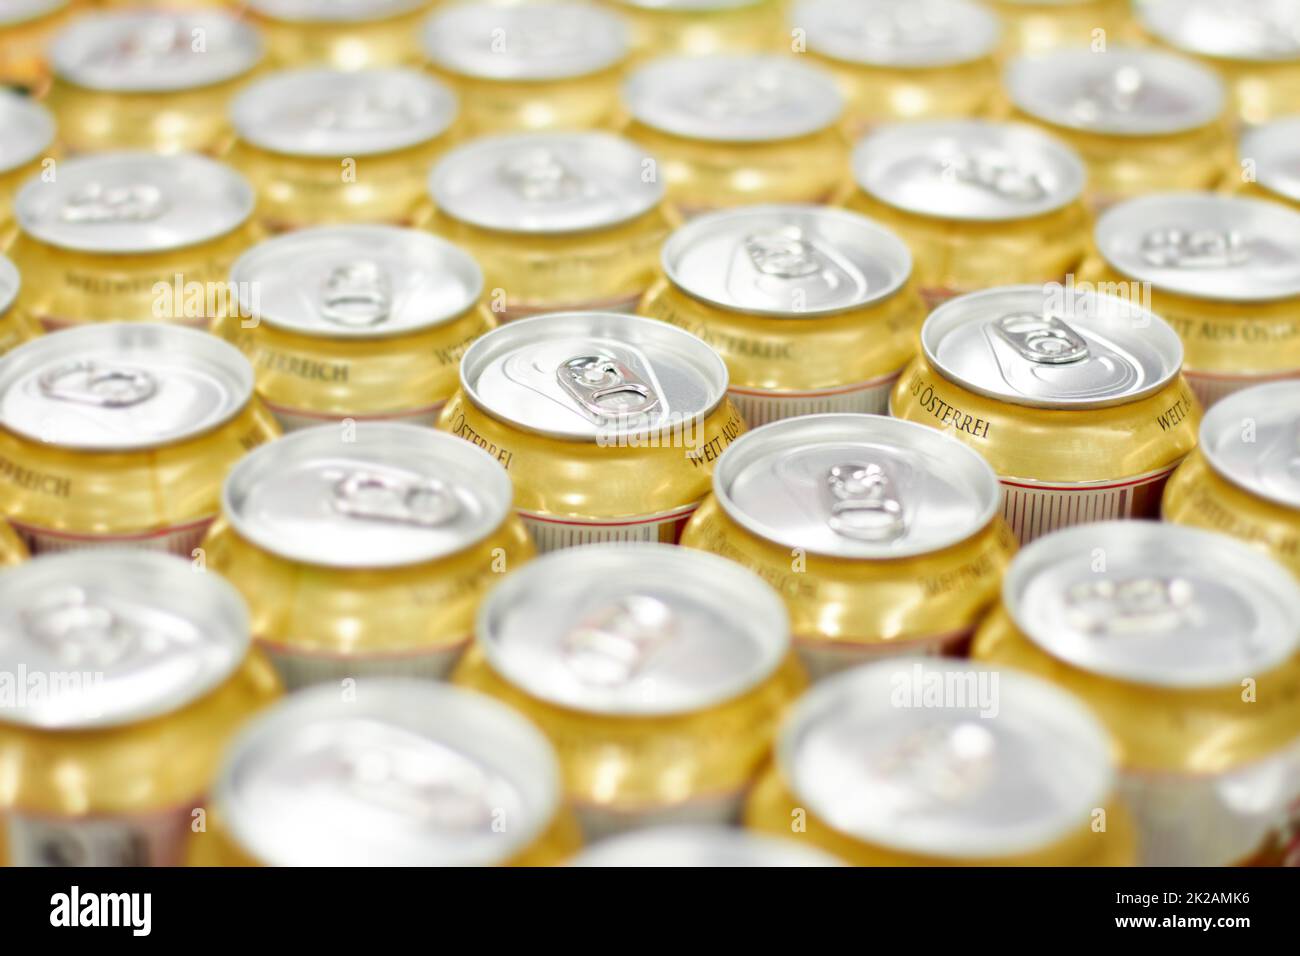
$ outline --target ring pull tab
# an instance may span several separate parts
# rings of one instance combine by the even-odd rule
[[[861,541],[882,543],[895,541],[907,531],[907,523],[902,502],[899,496],[897,476],[879,463],[841,464],[829,468],[826,481],[832,497],[829,527],[838,534]]]
[[[448,485],[436,479],[403,479],[370,471],[358,470],[346,474],[334,484],[332,502],[334,509],[347,517],[363,520],[382,521],[431,528],[446,524],[460,513],[460,505]]]
[[[568,667],[584,681],[593,685],[608,687],[623,685],[634,679],[655,653],[676,635],[676,622],[671,607],[657,598],[644,595],[630,595],[621,597],[582,620],[564,639],[563,650]]]
[[[55,654],[61,662],[70,667],[106,667],[120,659],[136,641],[138,631],[110,608],[93,602],[85,590],[79,587],[56,588],[39,597],[36,603],[21,610],[21,619],[28,634]]]
[[[996,738],[980,720],[949,726],[934,724],[922,727],[906,735],[882,752],[872,764],[881,775],[906,780],[917,798],[936,805],[952,805],[983,789],[996,772],[998,751]]]
[[[1250,253],[1240,233],[1234,230],[1194,229],[1190,230],[1179,227],[1169,227],[1149,231],[1142,238],[1139,253],[1149,264],[1160,267],[1195,269],[1231,268],[1240,265],[1250,259]]]
[[[783,77],[780,71],[764,68],[739,71],[727,79],[700,91],[694,102],[700,115],[721,120],[760,115],[784,100],[782,87]]]
[[[504,162],[498,169],[498,175],[520,198],[530,202],[559,202],[571,199],[583,192],[583,180],[570,169],[552,150],[542,147],[524,149],[520,154]]]
[[[950,158],[942,171],[959,181],[1009,200],[1032,202],[1042,200],[1049,194],[1038,173],[1023,169],[1006,157],[993,155],[979,156],[963,152]]]
[[[1068,324],[1056,316],[1033,313],[1017,313],[1002,317],[992,325],[992,331],[1025,359],[1037,364],[1058,365],[1079,362],[1089,357],[1089,349],[1086,340]]]
[[[386,726],[375,726],[353,733],[334,745],[333,759],[325,764],[342,777],[343,788],[357,801],[411,820],[421,820],[444,829],[467,830],[492,822],[492,808],[487,795],[493,781],[483,767],[468,756],[444,744]]]
[[[77,360],[43,371],[38,378],[37,385],[42,395],[47,399],[77,403],[106,408],[124,408],[142,403],[155,395],[158,387],[157,379],[145,370],[109,365],[103,365],[92,360]]]
[[[1195,588],[1191,581],[1177,577],[1142,576],[1120,581],[1106,580],[1076,584],[1066,592],[1067,619],[1072,627],[1093,637],[1111,637],[1172,631],[1196,625],[1199,613],[1195,603]]]
[[[150,20],[145,27],[118,41],[96,49],[88,56],[88,62],[110,66],[141,68],[166,65],[167,61],[188,55],[191,51],[191,40],[187,24],[162,20],[154,21]]]
[[[595,355],[575,357],[562,363],[557,370],[557,378],[560,385],[586,415],[598,424],[617,417],[647,414],[660,407],[660,399],[650,384],[642,379],[630,368],[612,357]]]
[[[307,110],[305,115],[298,114],[312,128],[344,132],[399,129],[411,126],[429,112],[430,104],[423,98],[398,87],[385,89],[354,91],[337,98],[314,103]]]
[[[136,222],[151,221],[161,216],[168,208],[163,191],[155,185],[143,183],[112,187],[93,181],[66,198],[60,213],[60,219],[65,222],[78,224]]]
[[[390,279],[387,273],[378,263],[369,260],[339,266],[330,271],[323,281],[320,296],[320,314],[327,320],[341,326],[354,329],[374,327],[383,323],[390,317],[392,300]]]
[[[1146,84],[1146,78],[1140,68],[1130,65],[1126,65],[1110,73],[1090,79],[1071,111],[1079,119],[1085,122],[1095,122],[1107,114],[1127,114],[1134,110]]]
[[[805,236],[802,229],[793,226],[778,230],[747,235],[744,239],[744,249],[760,274],[785,279],[801,278],[820,272],[822,267],[816,248]]]

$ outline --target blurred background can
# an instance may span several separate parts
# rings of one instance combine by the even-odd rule
[[[1300,211],[1300,117],[1278,119],[1245,132],[1240,139],[1238,166],[1233,172],[1234,179],[1229,181],[1229,185],[1237,181],[1239,190],[1247,195],[1282,202]]]
[[[1138,40],[1140,35],[1133,18],[1131,6],[1143,0],[983,0],[1004,25],[1002,45],[1005,57],[1042,53],[1061,48],[1088,48],[1105,50],[1109,45]]]
[[[640,59],[678,54],[696,56],[724,53],[748,53],[789,49],[788,38],[783,31],[784,0],[604,0],[607,5],[623,14],[630,24],[634,54]]]
[[[31,177],[41,172],[46,162],[53,163],[56,129],[52,115],[40,104],[26,97],[7,90],[0,90],[0,250],[7,248],[13,237],[14,229],[12,200],[21,185]]]
[[[354,70],[413,65],[420,61],[419,27],[432,5],[431,0],[242,0],[250,21],[265,39],[270,63],[278,68],[319,67]]]
[[[40,96],[45,90],[49,81],[49,66],[47,58],[47,47],[52,37],[69,22],[76,12],[69,0],[9,0],[0,11],[0,85],[17,87]]]
[[[10,260],[0,254],[0,356],[27,340],[41,334],[40,328],[14,306],[21,284],[21,277]]]

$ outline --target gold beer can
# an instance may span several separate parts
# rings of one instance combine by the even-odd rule
[[[75,14],[71,0],[8,0],[0,11],[0,85],[16,87],[41,95],[49,83],[49,65],[47,59],[47,46],[51,39]]]
[[[993,471],[975,452],[931,428],[874,415],[832,414],[789,419],[757,429],[738,439],[714,470],[714,492],[686,526],[681,544],[724,556],[749,568],[778,591],[789,611],[795,647],[814,678],[887,654],[962,654],[976,623],[997,597],[1002,574],[1015,547],[1004,521],[998,516],[999,486]]]
[[[884,413],[894,381],[915,352],[915,337],[926,310],[911,280],[911,254],[898,238],[862,216],[823,206],[749,206],[702,215],[674,232],[662,251],[664,276],[649,290],[638,311],[678,326],[702,338],[728,363],[729,395],[750,427],[793,416],[831,412]]]
[[[12,239],[14,230],[12,200],[21,185],[42,169],[43,161],[52,157],[51,151],[55,138],[55,126],[53,118],[44,107],[28,98],[7,90],[0,89],[0,250],[6,249]]]
[[[174,866],[183,863],[186,842],[202,811],[225,747],[243,723],[282,692],[271,665],[250,644],[247,613],[234,589],[215,575],[195,573],[187,564],[163,555],[117,550],[48,556],[5,571],[0,578],[0,666],[15,679],[15,703],[0,711],[0,760],[6,768],[6,784],[0,791],[0,862],[12,866]]]
[[[1201,193],[1170,193],[1137,198],[1113,207],[1098,220],[1094,233],[1095,256],[1087,271],[1099,287],[1141,285],[1152,309],[1178,332],[1185,350],[1186,378],[1206,408],[1232,392],[1264,382],[1300,376],[1300,213],[1281,204],[1244,197]]]
[[[9,253],[24,279],[15,308],[28,320],[48,331],[107,322],[164,321],[203,329],[232,306],[227,280],[231,264],[260,234],[253,221],[254,193],[245,179],[221,163],[193,154],[166,156],[136,152],[112,152],[59,161],[55,177],[33,176],[20,190],[13,206],[20,231]]]
[[[1223,83],[1212,70],[1184,57],[1147,49],[1114,47],[1100,53],[1088,49],[1062,50],[1014,59],[1005,70],[1006,89],[1017,119],[1039,124],[1074,149],[1087,165],[1089,204],[1102,208],[1132,196],[1161,191],[1211,189],[1219,185],[1232,162],[1233,146],[1226,115],[1227,98]]]
[[[1133,300],[1077,287],[1016,286],[993,289],[954,299],[932,312],[921,329],[922,352],[900,379],[891,398],[892,415],[943,430],[982,454],[1002,482],[1002,514],[1021,544],[1061,527],[1109,519],[1156,517],[1166,479],[1196,444],[1201,407],[1180,372],[1183,348],[1171,326]]]
[[[0,568],[20,563],[28,558],[28,553],[26,547],[16,533],[3,518],[0,518]]]
[[[446,400],[457,390],[459,361],[469,344],[496,323],[482,302],[482,274],[470,256],[456,247],[422,231],[385,226],[357,225],[309,228],[261,242],[235,262],[230,275],[241,307],[217,322],[212,330],[241,349],[254,367],[259,395],[286,431],[332,421],[395,420],[432,425]]]
[[[725,53],[750,53],[789,50],[789,37],[783,30],[785,0],[606,0],[607,5],[621,13],[630,23],[634,54],[640,59],[672,55],[704,56]]]
[[[727,368],[715,352],[695,336],[660,321],[613,313],[574,312],[537,316],[494,329],[469,347],[460,365],[461,388],[443,410],[437,426],[481,447],[506,468],[515,486],[515,504],[541,552],[599,542],[676,542],[685,523],[709,492],[713,465],[746,426],[727,396]]]
[[[843,99],[830,72],[788,56],[719,55],[706,57],[675,57],[652,61],[633,72],[624,85],[623,103],[630,120],[623,133],[654,155],[672,212],[684,218],[712,209],[764,202],[791,203],[830,203],[840,199],[847,185],[847,147],[837,124],[843,112]]]
[[[424,51],[433,74],[457,93],[461,103],[461,126],[468,135],[610,127],[619,109],[619,83],[628,52],[626,24],[616,14],[588,3],[546,3],[531,5],[484,3],[450,5],[431,15],[424,28]]]
[[[471,639],[474,615],[484,593],[498,577],[532,557],[535,548],[513,509],[510,478],[484,451],[433,429],[398,423],[360,423],[351,428],[321,425],[264,445],[243,458],[229,473],[222,492],[222,517],[202,543],[207,569],[219,572],[241,592],[251,609],[253,635],[270,657],[288,688],[381,676],[444,677]]]
[[[218,513],[222,481],[228,468],[248,450],[279,434],[274,419],[253,393],[253,371],[238,350],[205,332],[153,323],[107,323],[67,330],[36,339],[0,357],[0,510],[34,553],[121,544],[189,557]]]
[[[21,284],[21,278],[12,261],[0,254],[0,356],[26,341],[40,334],[40,330],[14,306]]]
[[[1220,534],[1165,523],[1121,522],[1074,528],[1045,538],[1020,553],[1005,579],[1003,606],[979,629],[972,649],[975,657],[1036,673],[1079,695],[1094,711],[1119,743],[1120,790],[1137,824],[1139,863],[1162,866],[1277,862],[1278,838],[1294,837],[1300,798],[1300,586],[1288,571],[1251,547]]]
[[[884,126],[860,140],[853,152],[853,171],[858,187],[847,203],[849,208],[862,212],[902,237],[915,257],[914,273],[931,308],[951,296],[995,286],[1035,282],[1058,282],[1080,263],[1086,248],[1088,215],[1082,200],[1086,171],[1079,156],[1062,142],[1027,125],[974,120],[904,122]]]
[[[774,733],[787,706],[808,682],[790,647],[787,617],[777,595],[751,572],[714,556],[660,544],[574,548],[541,558],[506,578],[488,597],[479,614],[475,642],[453,674],[455,683],[490,694],[530,718],[556,746],[567,796],[589,840],[632,829],[684,823],[724,824],[738,819],[742,799],[768,755]]]
[[[272,232],[325,224],[358,223],[413,225],[426,213],[425,180],[429,167],[453,139],[450,130],[457,114],[457,99],[444,85],[412,68],[355,71],[307,69],[274,73],[247,86],[231,107],[237,137],[228,161],[246,175],[257,191],[259,219]]]
[[[874,126],[897,120],[973,117],[988,114],[999,100],[999,75],[995,59],[1000,33],[999,21],[983,6],[964,0],[798,0],[789,16],[792,29],[800,33],[804,50],[817,63],[833,72],[847,102],[841,127],[852,141]]]
[[[755,787],[745,809],[745,825],[758,832],[800,840],[857,866],[1126,866],[1133,861],[1133,829],[1117,800],[1111,740],[1099,722],[1074,696],[1027,674],[968,663],[903,657],[856,667],[820,684],[797,702],[778,734],[774,762]]]
[[[1232,171],[1243,194],[1285,203],[1300,212],[1300,117],[1272,121],[1249,130],[1241,137],[1239,151],[1239,167]]]
[[[1222,532],[1252,544],[1300,577],[1300,472],[1296,468],[1300,439],[1300,381],[1292,380],[1251,387],[1228,396],[1208,411],[1201,423],[1199,446],[1171,477],[1163,496],[1162,513],[1165,520]]]
[[[632,142],[605,133],[573,132],[484,137],[450,152],[429,175],[429,192],[435,206],[431,229],[471,253],[483,269],[491,309],[503,322],[543,312],[576,310],[631,311],[653,281],[661,245],[672,228],[663,208],[664,185],[650,158]]]
[[[278,68],[323,67],[346,70],[356,70],[415,65],[421,60],[419,38],[421,24],[431,6],[431,0],[242,0],[246,15],[266,41],[269,61]]]
[[[1066,47],[1086,47],[1103,50],[1113,44],[1140,39],[1140,32],[1133,20],[1131,7],[1146,0],[983,0],[1003,23],[1003,52],[1006,57],[1027,54],[1034,55]]]
[[[826,853],[799,843],[794,839],[777,838],[733,827],[697,824],[691,825],[654,827],[630,832],[603,840],[585,849],[571,861],[570,865],[579,867],[732,868],[780,867],[822,867],[843,865],[838,860]]]

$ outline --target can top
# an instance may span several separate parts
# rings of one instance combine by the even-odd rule
[[[9,25],[17,25],[55,12],[67,6],[70,0],[9,0],[0,11],[0,24]]]
[[[1133,6],[1145,29],[1174,47],[1210,57],[1246,61],[1287,61],[1300,59],[1300,8],[1286,0],[1147,0]]]
[[[802,805],[835,829],[857,840],[901,851],[945,859],[1004,857],[1040,850],[1088,826],[1093,808],[1106,805],[1115,781],[1109,739],[1103,727],[1073,696],[1045,681],[1010,669],[1000,670],[971,662],[902,657],[874,662],[831,677],[810,690],[796,704],[777,741],[776,758],[780,772]]]
[[[346,440],[338,425],[329,424],[298,431],[254,449],[232,468],[222,488],[222,512],[241,536],[267,551],[302,564],[341,568],[385,568],[431,561],[461,552],[490,535],[510,514],[512,490],[508,474],[486,452],[467,442],[426,427],[390,422],[359,422]]]
[[[765,2],[765,0],[614,0],[619,4],[632,8],[673,13],[693,13],[715,11],[728,11],[741,9]]]
[[[309,68],[277,72],[247,86],[232,103],[231,117],[239,137],[257,147],[280,154],[307,157],[351,157],[387,153],[427,143],[445,132],[455,119],[458,108],[456,97],[445,85],[415,69],[370,69],[354,71]]]
[[[1055,50],[1042,54],[1017,57],[1007,68],[1004,84],[1013,103],[1023,111],[1049,124],[1088,132],[1121,136],[1146,136],[1172,134],[1207,126],[1221,116],[1226,104],[1224,84],[1212,70],[1188,58],[1150,50],[1116,48],[1100,54],[1087,49]]]
[[[1249,492],[1288,508],[1300,510],[1300,380],[1291,379],[1251,387],[1232,393],[1214,404],[1202,419],[1199,436],[1200,448],[1213,469],[1224,478]]]
[[[253,12],[271,19],[295,22],[344,23],[358,23],[382,20],[417,11],[428,4],[428,0],[244,0]]]
[[[1300,212],[1271,201],[1208,193],[1182,192],[1139,197],[1116,204],[1098,219],[1094,236],[1099,252],[1115,270],[1169,292],[1205,299],[1240,302],[1282,299],[1300,295]]]
[[[979,454],[939,430],[879,415],[832,413],[784,419],[753,430],[736,439],[714,467],[713,486],[718,502],[732,519],[755,535],[788,547],[844,559],[894,559],[934,552],[967,539],[988,525],[997,512],[1001,492],[994,472]]]
[[[342,225],[305,229],[269,239],[251,248],[234,263],[231,272],[242,314],[256,316],[275,328],[309,336],[336,339],[372,339],[409,334],[448,322],[475,306],[483,291],[483,275],[471,256],[451,243],[419,230],[380,225]]]
[[[58,553],[12,567],[0,576],[0,672],[46,675],[49,692],[29,699],[23,707],[6,707],[0,717],[3,722],[47,730],[92,730],[138,722],[178,710],[218,687],[246,657],[250,644],[248,613],[236,590],[217,574],[195,574],[188,562],[160,552],[115,548]]]
[[[1178,376],[1184,355],[1181,340],[1166,322],[1131,299],[1065,284],[1004,286],[953,298],[935,309],[922,325],[921,346],[928,361],[944,377],[969,390],[1003,402],[1039,408],[1087,409],[1128,403],[1159,391]]]
[[[916,69],[945,67],[973,62],[992,55],[999,41],[1001,30],[997,17],[986,9],[963,0],[802,0],[794,6],[788,22],[804,30],[809,50],[840,61],[872,67]]]
[[[518,428],[558,438],[599,443],[647,433],[667,434],[673,429],[691,430],[724,399],[728,381],[726,366],[718,354],[696,336],[667,323],[620,313],[573,312],[548,314],[513,322],[486,333],[472,344],[461,359],[460,376],[463,391],[481,410]]]
[[[16,267],[11,260],[0,253],[0,316],[4,315],[14,303],[21,285],[21,277]]]
[[[913,262],[905,244],[893,233],[865,217],[847,211],[814,205],[760,205],[720,211],[697,217],[675,231],[662,248],[662,264],[668,278],[685,293],[723,309],[768,316],[812,318],[864,307],[894,295],[909,279]]]
[[[148,11],[93,14],[75,19],[55,37],[48,50],[53,71],[64,81],[89,89],[113,92],[169,92],[219,84],[250,72],[262,58],[262,44],[254,27],[221,12]]]
[[[573,866],[590,867],[806,867],[841,866],[841,862],[824,852],[799,844],[794,840],[771,837],[737,828],[718,825],[677,825],[638,830],[602,840],[582,852],[569,863]]]
[[[622,61],[628,54],[627,30],[620,16],[591,4],[560,2],[531,7],[496,3],[468,4],[449,7],[433,14],[424,25],[424,51],[435,66],[470,77],[508,81],[542,81],[585,76],[607,69]]]
[[[1255,165],[1255,178],[1258,185],[1300,204],[1300,116],[1273,121],[1253,128],[1242,134],[1239,151],[1242,161],[1252,160]]]
[[[769,142],[797,138],[826,130],[837,121],[843,109],[843,99],[829,72],[788,57],[769,55],[716,54],[705,56],[678,56],[656,59],[634,71],[623,85],[623,104],[636,121],[659,131],[684,138],[720,142]]]
[[[476,639],[491,667],[512,685],[551,704],[586,713],[614,716],[668,716],[696,712],[738,697],[769,677],[790,653],[789,618],[780,597],[754,573],[731,561],[700,551],[659,544],[592,545],[549,553],[510,574],[490,593],[478,612]]]
[[[514,233],[547,234],[573,232],[610,227],[644,214],[659,205],[666,189],[658,176],[645,176],[651,158],[635,144],[618,136],[596,132],[515,134],[479,138],[448,153],[431,170],[428,189],[437,207],[449,217],[486,229]]]
[[[852,164],[857,184],[868,194],[889,205],[913,213],[958,221],[1002,221],[1028,218],[1056,210],[1077,199],[1085,185],[1085,167],[1075,152],[1059,140],[1027,125],[976,120],[905,121],[884,126],[860,140],[854,150]]]
[[[1112,679],[1157,687],[1187,689],[1228,686],[1282,664],[1300,651],[1300,586],[1289,572],[1259,550],[1226,535],[1180,525],[1140,521],[1110,521],[1067,528],[1033,542],[1014,558],[1003,585],[1003,601],[1020,630],[1046,653],[1084,671]]]
[[[232,168],[193,153],[167,156],[136,152],[112,152],[60,160],[56,179],[33,176],[21,187],[14,201],[15,216],[23,231],[43,243],[69,250],[108,255],[164,252],[206,242],[231,233],[250,218],[256,201],[250,184]]]
[[[5,429],[32,441],[69,449],[92,451],[127,451],[149,449],[193,438],[232,419],[253,396],[253,371],[239,350],[208,333],[176,325],[135,322],[86,324],[36,338],[0,356],[0,421]]]
[[[234,840],[257,861],[276,866],[435,866],[503,864],[538,840],[560,808],[560,773],[550,744],[527,720],[487,696],[441,683],[391,678],[369,678],[357,688],[356,700],[343,701],[337,688],[324,686],[298,691],[253,721],[232,745],[215,787],[215,801]]]
[[[0,89],[0,173],[7,172],[31,162],[41,156],[49,147],[54,140],[56,128],[52,115],[42,105],[28,98],[4,89]]]

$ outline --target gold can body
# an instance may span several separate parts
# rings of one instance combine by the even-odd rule
[[[1003,23],[1003,55],[1007,57],[1028,53],[1042,53],[1058,47],[1096,48],[1099,43],[1105,47],[1141,40],[1141,34],[1133,17],[1128,0],[1005,0],[993,0],[989,4]]]
[[[75,0],[71,0],[63,6],[36,17],[15,23],[0,23],[0,85],[20,87],[40,96],[48,88],[51,73],[46,51],[51,41],[77,14]]]
[[[1219,73],[1231,93],[1235,117],[1241,124],[1254,125],[1294,114],[1300,101],[1300,60],[1241,60],[1204,56],[1188,50],[1175,50],[1182,54],[1192,56]]]
[[[0,314],[0,356],[5,353],[42,333],[42,328],[28,316],[17,308],[12,307],[6,311]]]
[[[13,529],[4,520],[0,518],[0,567],[13,565],[19,563],[29,557],[26,547]]]
[[[992,56],[943,67],[880,67],[845,62],[810,52],[815,62],[831,71],[845,98],[845,111],[840,125],[851,142],[878,125],[896,121],[980,117],[995,113],[999,102],[1000,80],[996,63]]]
[[[278,69],[313,66],[351,70],[419,64],[423,58],[420,41],[421,27],[431,5],[426,3],[414,10],[383,19],[339,22],[279,20],[250,10],[249,19],[258,29],[266,46],[268,64]]]
[[[785,0],[762,0],[730,4],[720,3],[716,9],[679,9],[615,0],[606,0],[607,4],[625,17],[630,23],[633,55],[639,60],[672,55],[706,55],[728,53],[748,53],[790,50],[791,37],[784,21]]]
[[[433,75],[456,93],[460,104],[457,123],[466,136],[482,136],[502,133],[610,128],[619,112],[619,89],[623,70],[621,64],[589,75],[556,79],[512,81],[468,76],[433,67],[426,67]]]

